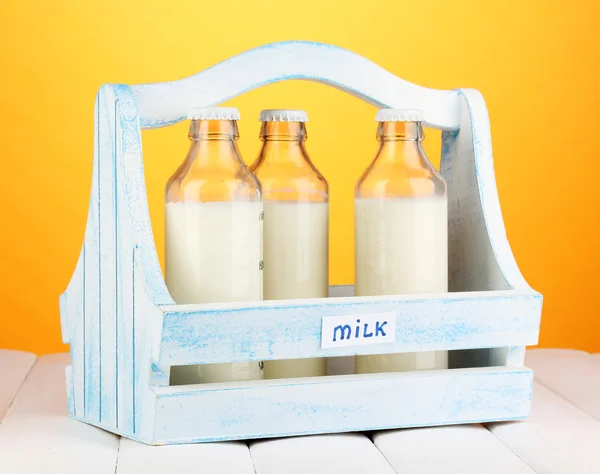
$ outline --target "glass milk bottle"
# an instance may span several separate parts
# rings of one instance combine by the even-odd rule
[[[263,110],[259,116],[262,123],[260,138],[263,144],[259,157],[251,168],[262,184],[264,211],[263,251],[264,255],[264,300],[307,298],[322,298],[328,296],[328,184],[310,160],[304,145],[307,138],[305,123],[309,120],[306,112],[301,110]],[[264,361],[264,376],[269,379],[276,378],[302,377],[326,375],[326,359],[312,359]]]
[[[177,304],[256,301],[262,299],[262,213],[261,190],[259,182],[242,161],[237,145],[239,112],[234,108],[216,108],[194,109],[188,117],[191,121],[188,138],[192,141],[186,159],[167,183],[165,213],[166,239],[166,282],[170,293]],[[171,367],[171,385],[262,379],[262,364],[258,362],[240,363],[210,364]]]
[[[421,143],[423,139],[422,112],[413,110],[382,109],[377,112],[376,119],[378,125],[377,140],[381,143],[377,155],[358,182],[355,199],[355,248],[356,296],[412,294],[416,293],[447,293],[448,270],[447,241],[447,207],[446,184],[424,153]],[[355,356],[356,373],[368,373],[447,368],[447,351],[434,352]]]

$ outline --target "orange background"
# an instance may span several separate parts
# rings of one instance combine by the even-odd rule
[[[595,68],[600,63],[599,6],[594,0],[566,3],[546,0],[489,2],[477,0],[398,2],[360,2],[312,0],[284,3],[129,0],[26,2],[3,0],[0,4],[0,194],[2,228],[0,232],[0,346],[42,353],[66,350],[60,340],[58,296],[67,285],[83,240],[91,177],[94,97],[99,85],[110,82],[136,83],[172,80],[188,76],[230,56],[263,43],[292,39],[305,39],[335,44],[362,54],[406,80],[431,88],[475,87],[484,93],[490,114],[498,188],[509,239],[524,276],[544,297],[541,345],[600,351],[600,323],[595,295],[598,290],[600,189],[597,183],[600,170],[600,142],[597,138],[600,108],[600,89]],[[288,82],[253,91],[227,103],[242,110],[240,149],[248,163],[258,154],[258,113],[261,108],[306,108],[310,114],[308,150],[317,166],[329,180],[331,191],[331,281],[336,284],[353,282],[352,199],[354,182],[373,157],[375,146],[374,108],[338,91],[313,83]],[[162,206],[164,183],[187,152],[187,123],[143,133],[147,186],[156,242],[162,262],[163,226]],[[439,163],[440,133],[430,130],[425,147],[434,163]]]

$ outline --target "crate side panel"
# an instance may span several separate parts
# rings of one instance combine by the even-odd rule
[[[172,304],[158,263],[149,216],[145,185],[140,128],[136,102],[129,88],[124,85],[113,85],[113,90],[117,99],[116,146],[118,164],[115,177],[118,209],[116,224],[116,236],[119,241],[115,253],[117,277],[116,294],[118,319],[116,345],[119,355],[117,361],[118,433],[142,438],[150,433],[153,423],[153,404],[149,392],[151,365],[151,353],[159,350],[153,340],[159,340],[161,315],[157,308],[158,304]]]
[[[441,172],[448,185],[449,219],[449,291],[473,291],[515,289],[529,289],[518,268],[507,239],[497,191],[493,162],[489,119],[483,98],[479,92],[471,89],[459,89],[461,106],[460,117],[460,130],[443,132]]]
[[[532,382],[532,374],[529,369],[515,370],[496,368],[372,375],[357,377],[328,377],[323,381],[305,382],[288,380],[275,384],[258,383],[253,386],[230,388],[194,390],[190,388],[177,391],[174,387],[156,389],[158,398],[154,442],[160,444],[254,438],[338,432],[479,422],[489,420],[513,420],[527,417],[530,409]]]
[[[216,309],[206,309],[172,311],[176,308],[166,307],[164,321],[159,365],[164,366],[233,361],[342,356],[358,354],[427,351],[537,344],[541,306],[539,297],[534,294],[508,293],[454,294],[424,298],[396,297],[370,297],[311,300],[297,300],[284,305],[277,302],[265,302],[245,305],[243,309],[216,305]],[[321,349],[321,326],[323,316],[355,315],[358,319],[363,314],[397,312],[395,343],[375,344],[327,349]]]
[[[442,155],[441,172],[448,185],[449,249],[449,291],[503,290],[508,288],[521,289],[529,288],[518,268],[507,239],[497,191],[493,162],[489,119],[484,100],[479,92],[471,89],[459,89],[461,106],[459,130],[444,132],[442,138]],[[461,359],[456,361],[461,366],[479,363],[486,358],[491,365],[504,365],[506,361],[506,348],[493,348],[488,350],[466,351],[450,356]]]

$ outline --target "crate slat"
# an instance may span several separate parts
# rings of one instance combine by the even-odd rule
[[[95,116],[94,159],[90,200],[83,252],[83,289],[84,295],[82,307],[83,325],[84,331],[82,344],[83,348],[83,405],[85,418],[95,422],[100,422],[101,357],[101,328],[100,257],[100,182],[99,159],[103,156],[100,152],[100,139],[102,135],[100,118],[101,106],[98,94],[94,111]]]
[[[334,298],[277,302],[262,302],[230,305],[222,304],[189,306],[163,307],[164,315],[161,350],[157,363],[161,366],[182,365],[196,363],[343,356],[359,354],[445,350],[537,344],[541,309],[541,298],[533,291],[500,291],[417,296]],[[353,314],[358,318],[362,314],[396,312],[396,342],[377,345],[358,346],[321,349],[321,321],[323,317]]]
[[[117,327],[119,314],[117,300],[117,261],[116,254],[118,245],[117,226],[118,204],[116,192],[117,184],[117,155],[121,153],[119,147],[120,143],[117,139],[117,113],[118,103],[111,87],[102,87],[98,94],[98,122],[99,136],[97,161],[99,168],[99,201],[98,217],[100,224],[99,242],[100,256],[99,270],[100,276],[100,346],[100,422],[105,425],[116,427],[117,421],[118,402],[117,361],[120,355],[118,346]]]
[[[84,346],[85,336],[84,297],[84,268],[85,264],[84,251],[82,250],[67,289],[60,298],[61,325],[63,342],[70,344],[71,365],[66,367],[66,379],[68,398],[68,408],[70,415],[84,417],[84,402],[85,372],[84,368],[85,360]]]
[[[116,122],[117,158],[116,178],[117,190],[117,217],[116,226],[118,242],[116,260],[116,279],[117,315],[117,349],[118,353],[117,364],[117,403],[118,427],[119,431],[130,435],[134,435],[134,375],[135,371],[134,356],[134,252],[132,242],[131,228],[125,195],[125,167],[123,155],[121,119]],[[121,110],[121,101],[118,105],[119,117],[122,117]]]
[[[528,415],[530,408],[530,394],[533,376],[529,369],[516,370],[504,367],[488,369],[460,369],[448,371],[430,371],[399,374],[377,374],[237,383],[153,388],[157,398],[156,409],[156,423],[153,436],[157,444],[213,441],[241,438],[261,438],[292,435],[450,424],[487,420],[522,419]]]

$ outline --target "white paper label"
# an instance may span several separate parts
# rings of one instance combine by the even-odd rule
[[[395,332],[396,312],[387,312],[383,313],[378,313],[324,317],[322,319],[321,348],[330,348],[354,346],[387,343],[391,343],[395,342]]]

